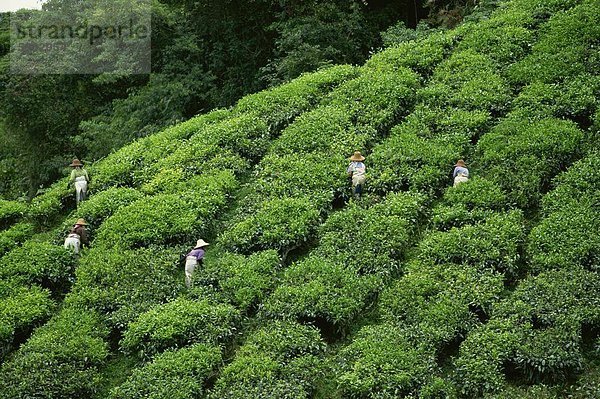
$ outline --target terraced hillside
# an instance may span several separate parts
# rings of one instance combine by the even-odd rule
[[[363,67],[338,66],[305,75],[280,87],[243,98],[234,108],[214,111],[131,144],[91,167],[92,197],[75,211],[73,196],[64,179],[28,204],[0,202],[0,398],[462,398],[600,398],[600,107],[600,0],[507,0],[489,18],[376,53]],[[345,168],[348,156],[358,148],[367,155],[368,192],[361,201],[350,200]],[[79,216],[91,223],[93,247],[77,260],[61,249],[64,234]],[[211,242],[203,268],[196,273],[194,288],[186,291],[180,257],[200,236]],[[460,157],[468,160],[473,179],[455,188],[450,187],[452,165]]]

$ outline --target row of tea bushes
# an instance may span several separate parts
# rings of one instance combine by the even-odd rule
[[[222,358],[221,349],[215,346],[200,343],[178,350],[169,350],[159,355],[151,362],[138,369],[134,370],[124,383],[111,390],[109,399],[186,399],[200,397],[205,394],[207,381],[213,376],[217,367],[221,364]]]
[[[206,233],[214,216],[226,205],[228,196],[233,193],[238,184],[232,173],[227,170],[210,175],[201,175],[180,183],[176,190],[142,198],[130,204],[119,209],[99,227],[95,244],[109,248],[114,247],[131,248],[146,247],[150,245],[161,245],[189,241],[189,237],[195,236]]]
[[[1,365],[0,398],[9,399],[29,397],[54,398],[92,397],[98,388],[99,382],[98,368],[105,362],[109,354],[109,348],[105,341],[109,331],[103,326],[100,318],[97,314],[80,309],[69,308],[62,311],[51,319],[46,325],[39,327],[28,341],[19,348],[18,355]]]
[[[240,317],[239,312],[230,305],[214,303],[208,300],[194,300],[181,297],[171,302],[157,306],[144,313],[136,320],[129,325],[120,343],[123,350],[127,353],[136,354],[140,357],[148,359],[154,355],[168,349],[183,347],[195,343],[216,344],[223,343],[235,333]]]
[[[15,201],[0,200],[0,231],[5,229],[19,220],[23,217],[27,209],[27,205],[21,202]]]
[[[130,250],[125,250],[118,248],[107,250],[100,248],[92,248],[88,254],[81,259],[76,271],[76,278],[77,282],[70,293],[65,299],[65,306],[92,310],[101,315],[105,324],[115,331],[122,331],[142,314],[148,311],[158,304],[174,300],[181,291],[181,283],[174,279],[177,270],[174,260],[179,255],[177,250],[153,247]]]
[[[529,239],[528,253],[534,266],[537,270],[560,269],[570,268],[577,265],[590,270],[596,271],[600,270],[600,239],[596,233],[600,228],[600,218],[598,214],[598,207],[600,196],[600,176],[597,171],[600,166],[600,156],[596,151],[575,164],[565,173],[556,179],[557,187],[544,197],[542,210],[545,216],[537,226],[532,229]]]
[[[213,248],[206,256],[204,267],[196,272],[196,282],[203,286],[212,286],[225,295],[226,299],[243,312],[255,308],[264,301],[268,294],[277,284],[277,273],[281,266],[279,253],[275,250],[268,250],[256,252],[249,256],[245,256],[229,252],[221,252]]]
[[[19,247],[14,249],[1,258],[0,265],[0,279],[7,279],[18,276],[29,284],[35,284],[49,289],[53,292],[58,295],[66,293],[74,279],[75,259],[69,251],[60,246],[45,242],[38,242],[31,240]]]
[[[452,188],[448,188],[438,204],[433,208],[432,221],[433,227],[439,231],[446,231],[454,227],[458,228],[468,224],[473,224],[484,221],[499,211],[507,210],[508,206],[506,194],[502,190],[497,184],[484,178],[477,176],[473,176],[467,184],[462,184]]]
[[[5,230],[0,232],[0,258],[6,253],[15,248],[21,245],[30,238],[34,235],[35,227],[32,223],[24,221],[17,223]]]
[[[527,120],[508,118],[498,125],[478,142],[476,153],[480,168],[485,170],[484,176],[499,184],[508,195],[508,201],[522,208],[529,208],[537,206],[541,197],[548,189],[551,178],[581,156],[584,134],[573,122],[552,118],[542,120],[532,123]]]
[[[397,272],[408,248],[413,243],[417,224],[423,216],[425,197],[419,194],[400,193],[389,195],[382,203],[369,207],[354,204],[339,212],[332,214],[320,230],[319,244],[307,258],[293,264],[283,272],[281,283],[265,302],[262,312],[269,317],[317,320],[321,319],[339,328],[344,328],[350,325],[363,310],[381,288],[384,281]]]
[[[35,285],[30,286],[20,279],[3,277],[0,282],[0,362],[5,359],[3,357],[13,349],[15,338],[23,334],[27,335],[35,327],[46,321],[50,318],[52,312],[55,308],[55,303],[51,298],[48,290]]]
[[[521,251],[525,241],[524,220],[521,211],[512,211],[507,213],[496,213],[487,218],[484,222],[471,224],[441,232],[433,232],[422,240],[419,244],[419,259],[441,265],[446,263],[465,264],[482,270],[489,269],[507,273],[513,276],[522,273],[521,266]]]
[[[582,325],[596,330],[600,325],[599,303],[600,280],[597,274],[575,267],[568,269],[544,272],[537,276],[528,278],[519,285],[513,294],[495,306],[492,317],[488,323],[469,335],[461,347],[459,356],[456,362],[458,384],[463,395],[470,397],[478,397],[482,394],[501,390],[506,382],[505,369],[509,367],[526,381],[558,383],[572,377],[582,369],[583,360]]]
[[[216,399],[226,398],[230,399],[255,398],[284,398],[297,399],[310,397],[314,392],[316,379],[320,376],[318,371],[322,366],[321,358],[325,349],[325,344],[316,328],[287,321],[271,321],[249,335],[244,344],[240,347],[231,363],[224,367],[217,380],[213,389],[208,397]]]

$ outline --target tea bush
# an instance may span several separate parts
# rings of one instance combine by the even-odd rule
[[[430,379],[432,374],[437,370],[434,356],[420,345],[415,345],[407,339],[401,328],[391,324],[380,324],[362,328],[353,342],[341,349],[338,356],[340,367],[337,382],[340,391],[344,397],[364,397],[368,398],[383,397],[404,397],[416,394],[420,386]]]
[[[554,382],[563,381],[580,371],[583,363],[582,350],[582,324],[596,329],[600,324],[600,315],[598,304],[600,304],[600,279],[597,274],[575,267],[570,269],[546,272],[534,277],[529,277],[519,285],[513,295],[497,305],[494,310],[490,322],[467,337],[460,350],[460,356],[457,361],[457,376],[463,392],[475,395],[488,391],[496,391],[501,389],[504,381],[504,376],[501,371],[503,365],[510,364],[529,382],[549,381]]]
[[[492,120],[492,118],[489,110],[482,109],[468,110],[457,108],[444,109],[435,107],[417,106],[414,113],[408,119],[421,119],[427,127],[417,132],[420,137],[446,139],[446,141],[453,141],[456,146],[461,147],[465,147],[470,146],[473,141],[478,138],[488,130]]]
[[[544,218],[539,225],[533,228],[529,236],[528,251],[532,265],[535,270],[570,268],[576,265],[593,270],[600,270],[600,236],[591,232],[600,231],[600,219],[596,205],[572,203]]]
[[[322,258],[345,267],[360,274],[377,274],[383,277],[388,277],[397,271],[403,259],[407,249],[411,246],[418,221],[423,216],[426,197],[420,194],[408,193],[388,194],[383,202],[375,205],[368,209],[363,208],[354,203],[350,204],[344,211],[333,213],[320,229],[320,242],[314,253]]]
[[[248,339],[239,350],[232,363],[225,367],[215,385],[211,398],[245,398],[251,392],[252,397],[271,398],[308,398],[314,389],[315,369],[319,368],[320,361],[319,356],[324,353],[325,345],[321,338],[318,330],[314,327],[304,326],[293,322],[277,321],[271,321],[250,335]],[[308,373],[309,367],[312,372]]]
[[[451,141],[457,146],[461,147],[471,145],[471,141],[480,136],[489,129],[492,117],[489,111],[485,110],[467,110],[459,108],[445,108],[421,103],[416,105],[412,113],[406,117],[402,124],[396,128],[400,132],[417,135],[419,138]]]
[[[495,127],[493,131],[485,135],[477,144],[477,155],[479,168],[483,171],[483,175],[489,179],[498,183],[507,194],[509,201],[514,203],[523,208],[534,206],[539,201],[543,192],[547,190],[552,177],[578,157],[583,139],[583,133],[573,122],[551,118],[532,123],[528,121],[516,119],[507,119]]]
[[[252,112],[265,120],[271,131],[278,131],[301,113],[322,100],[322,96],[346,81],[357,77],[360,73],[358,68],[346,65],[341,65],[323,69],[313,73],[305,74],[284,85],[255,94],[246,96],[239,101],[234,109],[236,113]]]
[[[80,398],[93,396],[97,391],[101,377],[99,369],[107,359],[108,349],[105,339],[108,333],[103,327],[99,317],[94,313],[76,309],[64,309],[47,324],[37,329],[32,337],[20,347],[14,356],[0,367],[0,398],[4,399],[41,397],[50,398]]]
[[[511,331],[513,323],[510,319],[491,319],[486,325],[471,333],[461,345],[458,359],[455,363],[456,371],[456,383],[462,396],[467,397],[480,397],[484,394],[496,393],[500,391],[506,382],[502,366],[504,362],[514,351],[520,340],[521,331]]]
[[[506,196],[495,182],[476,176],[467,181],[455,187],[448,187],[443,197],[440,202],[433,210],[432,222],[438,230],[447,230],[453,227],[460,227],[464,225],[484,221],[496,212],[505,210],[506,206]]]
[[[120,209],[105,221],[100,228],[95,242],[106,247],[115,247],[130,248],[143,247],[155,244],[165,244],[179,242],[192,235],[196,235],[207,231],[212,218],[225,204],[227,194],[232,192],[238,183],[230,172],[226,171],[214,176],[198,176],[191,182],[185,183],[185,190],[177,194],[161,194],[151,197],[146,197]]]
[[[185,146],[189,148],[189,151],[195,152],[199,149],[197,144],[204,146],[207,142],[218,147],[221,150],[229,150],[240,155],[244,158],[256,161],[265,154],[271,136],[270,136],[267,123],[253,113],[246,113],[223,121],[214,125],[206,132],[193,137]],[[194,137],[198,137],[199,142],[193,142]]]
[[[451,165],[459,158],[463,151],[461,147],[446,139],[424,139],[419,137],[404,126],[400,125],[392,130],[392,136],[374,148],[372,156],[367,160],[373,165],[369,165],[369,179],[368,183],[369,189],[378,192],[398,191],[411,189],[431,194],[439,192],[442,187],[450,182]]]
[[[479,271],[469,266],[448,264],[440,265],[432,265],[421,262],[413,262],[403,277],[395,282],[380,295],[379,311],[384,321],[407,326],[410,330],[411,339],[439,351],[443,344],[449,344],[456,339],[466,336],[471,330],[481,324],[480,320],[490,316],[493,303],[498,301],[504,288],[502,275],[489,270]]]
[[[557,176],[553,182],[556,187],[542,198],[542,210],[547,216],[553,212],[567,209],[573,205],[580,204],[594,206],[600,199],[600,155],[597,151],[591,153],[586,157],[572,165],[568,171]]]
[[[599,34],[600,18],[597,12],[597,4],[593,1],[585,1],[571,9],[561,13],[554,14],[542,31],[542,35],[532,48],[532,54],[513,66],[510,71],[512,79],[519,83],[532,82],[556,83],[566,78],[585,72],[595,74],[599,66],[597,43],[597,38]]]
[[[276,249],[281,251],[301,245],[310,239],[314,233],[314,226],[320,221],[320,213],[308,200],[297,198],[283,198],[264,202],[253,215],[238,223],[221,235],[219,239],[223,246],[235,252],[247,254],[257,250]]]
[[[349,163],[346,158],[349,154],[329,154],[326,158],[321,154],[291,154],[283,156],[271,155],[264,158],[258,168],[258,176],[254,183],[257,191],[260,196],[272,199],[279,198],[303,198],[312,203],[318,208],[329,207],[336,195],[349,187],[347,179],[346,169]]]
[[[91,169],[91,176],[93,180],[92,187],[98,190],[102,190],[112,186],[131,186],[134,182],[134,175],[142,173],[147,168],[169,155],[181,146],[182,142],[198,132],[206,130],[212,124],[217,123],[231,116],[230,110],[216,110],[192,119],[188,121],[166,129],[161,132],[138,140],[111,154]]]
[[[125,332],[121,341],[121,347],[127,353],[134,353],[143,358],[148,358],[169,348],[177,348],[196,343],[214,344],[222,343],[235,333],[240,317],[238,312],[231,305],[212,303],[206,300],[196,301],[180,297],[172,302],[156,306],[140,316],[137,320],[131,323]]]
[[[421,75],[425,77],[431,74],[437,65],[445,58],[449,55],[457,40],[456,35],[452,32],[436,32],[424,39],[402,43],[396,47],[386,49],[373,55],[365,64],[365,69],[386,73],[393,72],[399,69],[409,68]]]
[[[129,188],[110,188],[92,196],[87,200],[81,203],[77,210],[73,212],[72,217],[68,218],[63,225],[61,231],[67,233],[74,224],[78,218],[84,218],[89,225],[88,229],[92,230],[100,227],[103,221],[121,208],[130,204],[144,197],[139,191]]]
[[[222,149],[218,146],[214,144],[201,143],[197,146],[191,144],[188,146],[181,147],[171,155],[147,168],[145,172],[147,176],[141,175],[140,182],[145,182],[141,187],[142,191],[151,194],[168,191],[174,191],[174,187],[183,186],[185,181],[189,179],[194,175],[214,174],[217,171],[228,170],[237,176],[249,168],[249,161],[243,158],[229,149]],[[176,179],[171,179],[172,175]]]
[[[282,282],[265,302],[262,310],[265,315],[285,319],[293,318],[322,319],[339,326],[346,326],[361,312],[380,286],[381,282],[378,276],[360,276],[352,270],[323,258],[315,256],[310,257],[294,264],[287,269],[282,278]]]
[[[76,281],[71,292],[65,300],[65,304],[91,309],[101,314],[110,326],[122,330],[131,322],[135,320],[142,314],[150,310],[154,306],[175,299],[182,285],[174,279],[175,265],[178,255],[174,250],[162,250],[155,248],[131,250],[93,248],[82,260],[76,272]]]
[[[528,119],[532,121],[547,119],[557,115],[558,108],[556,104],[560,93],[558,85],[539,82],[534,82],[524,87],[516,97],[513,102],[514,109],[508,114],[511,118],[524,120]]]
[[[280,258],[275,250],[262,251],[247,257],[238,254],[228,253],[213,255],[208,253],[204,261],[204,267],[198,271],[194,281],[210,284],[213,280],[233,303],[241,309],[246,310],[257,305],[265,299],[268,292],[272,290],[276,283],[276,273],[280,265]]]
[[[480,209],[486,209],[500,211],[506,207],[506,196],[497,184],[493,182],[477,176],[475,176],[468,181],[455,187],[448,187],[442,199],[441,204],[450,206],[456,204],[464,205],[467,210]]]
[[[528,54],[531,46],[534,42],[534,33],[525,26],[519,26],[520,24],[515,21],[507,21],[500,16],[496,16],[488,20],[480,22],[469,30],[457,46],[457,50],[461,51],[466,50],[472,50],[481,54],[485,54],[495,61],[498,66],[504,67],[512,64],[518,61]]]
[[[270,138],[267,124],[253,113],[236,116],[206,127],[197,133],[167,156],[147,168],[144,172],[139,174],[139,181],[149,181],[148,176],[153,176],[165,169],[181,169],[186,175],[193,174],[199,174],[212,170],[209,166],[224,166],[235,171],[240,171],[247,166],[247,161],[242,158],[250,159],[255,161],[263,156]]]
[[[12,224],[16,222],[23,217],[27,209],[27,205],[21,202],[15,201],[0,200],[0,231],[7,228]]]
[[[509,117],[532,120],[541,120],[552,117],[563,119],[567,118],[575,121],[585,130],[590,123],[593,115],[598,106],[597,93],[600,89],[600,78],[584,73],[573,77],[569,77],[559,83],[552,83],[534,82],[526,86],[514,101],[515,108],[510,112]]]
[[[34,283],[50,289],[56,293],[63,293],[70,285],[73,280],[76,261],[71,252],[59,246],[44,242],[28,241],[23,246],[14,249],[5,255],[0,263],[0,278],[7,278],[13,276],[21,276],[29,283]]]
[[[521,272],[521,247],[525,240],[523,214],[519,211],[512,211],[508,213],[502,213],[492,216],[482,223],[452,229],[446,232],[433,232],[419,243],[419,253],[418,257],[422,260],[441,264],[450,263],[471,265],[483,270],[489,269],[508,273],[514,275]]]
[[[268,355],[279,362],[285,363],[295,358],[308,355],[320,355],[324,353],[326,346],[321,337],[319,330],[315,327],[302,325],[295,322],[274,320],[268,322],[264,326],[250,335],[247,340],[238,352],[238,356],[251,356],[257,353],[263,353]]]
[[[62,179],[55,183],[40,195],[36,196],[31,202],[28,208],[27,215],[28,220],[37,224],[44,226],[52,222],[57,215],[71,207],[75,206],[75,189],[69,185],[67,179]]]
[[[211,393],[208,397],[212,399],[243,399],[248,397],[270,399],[308,399],[309,396],[301,383],[292,378],[285,378],[279,375],[281,367],[278,363],[266,355],[257,353],[255,356],[239,358],[233,363],[225,368]],[[315,368],[318,364],[315,360],[312,364],[305,364],[306,367]]]
[[[131,248],[171,242],[182,239],[196,232],[201,221],[196,210],[191,207],[188,201],[179,194],[162,194],[139,200],[121,209],[105,221],[98,231],[96,243],[110,247],[119,246],[125,248]]]
[[[418,92],[426,105],[456,107],[468,110],[487,110],[495,114],[500,114],[508,109],[512,95],[509,88],[503,78],[497,74],[494,63],[488,56],[469,49],[461,52],[456,52],[449,58],[440,64],[433,74],[432,83]]]
[[[557,98],[557,107],[556,116],[570,118],[581,124],[583,129],[588,122],[586,119],[590,119],[598,107],[598,99],[597,93],[600,92],[600,77],[587,73],[583,73],[575,77],[566,79],[559,88],[560,94]]]
[[[364,148],[371,135],[355,129],[351,122],[351,115],[344,107],[334,106],[322,106],[300,116],[282,132],[281,136],[274,142],[270,150],[271,153],[281,155],[307,153],[347,154],[357,148]]]
[[[0,232],[0,258],[6,253],[15,248],[21,245],[34,234],[35,227],[32,223],[26,222],[20,222],[5,230]]]
[[[109,399],[186,399],[193,397],[199,397],[205,393],[205,387],[207,380],[211,377],[222,360],[221,350],[217,347],[203,344],[196,344],[189,347],[174,351],[167,351],[159,355],[150,363],[138,369],[134,370],[132,375],[122,384],[110,391]]]
[[[406,111],[411,108],[416,99],[416,90],[419,86],[419,80],[417,74],[406,68],[399,68],[392,72],[384,73],[377,71],[364,70],[360,77],[347,82],[331,93],[328,104],[347,108],[352,118],[353,122],[359,129],[363,126],[373,128],[378,131],[387,126],[394,123],[399,117],[407,113]]]
[[[19,281],[11,280],[4,278],[0,283],[0,360],[3,360],[4,355],[9,352],[12,347],[15,335],[22,333],[28,334],[33,328],[48,320],[55,309],[55,303],[51,300],[49,291],[36,286],[29,287],[24,285]]]

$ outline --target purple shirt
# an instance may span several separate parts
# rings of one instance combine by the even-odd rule
[[[205,253],[204,249],[198,248],[193,250],[187,254],[187,257],[194,257],[198,260],[202,259],[204,257]]]

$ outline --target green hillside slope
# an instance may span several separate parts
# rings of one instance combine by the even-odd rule
[[[8,201],[0,203],[0,398],[451,398],[600,398],[600,141],[600,0],[507,0],[488,18],[377,53],[362,67],[338,66],[303,76],[283,86],[243,98],[235,107],[211,112],[124,147],[91,167],[91,198],[75,210],[73,194],[63,179],[27,206]],[[345,170],[348,158],[357,148],[367,155],[368,192],[361,201],[351,200]],[[202,270],[196,272],[194,289],[185,289],[180,257],[200,236],[211,242]],[[60,246],[67,230],[79,216],[89,221],[94,244],[76,260]],[[473,178],[455,188],[451,187],[451,167],[458,158],[467,158]]]

